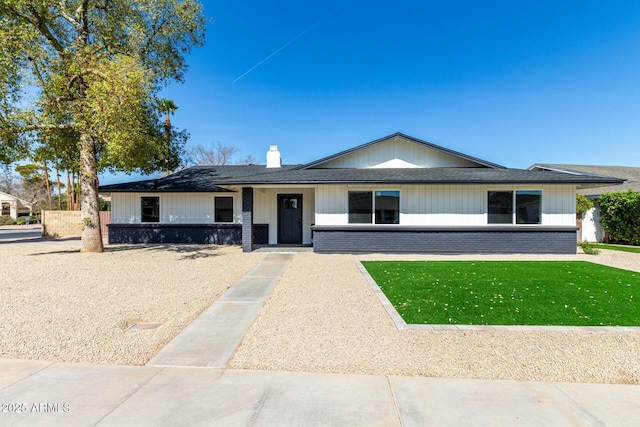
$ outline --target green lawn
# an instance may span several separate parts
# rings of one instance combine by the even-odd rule
[[[390,261],[381,262],[363,261],[362,263],[406,322],[412,324],[514,325],[601,326],[640,326],[640,273],[579,261]]]
[[[624,251],[627,252],[640,253],[640,246],[634,246],[616,245],[600,243],[593,244],[596,248],[610,250]]]

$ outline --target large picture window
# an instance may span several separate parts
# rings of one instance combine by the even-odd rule
[[[160,222],[160,204],[159,197],[141,197],[141,222]]]
[[[488,191],[488,224],[541,224],[541,191],[537,190],[519,190],[515,191]]]
[[[214,207],[215,211],[215,222],[233,222],[233,197],[215,197]]]
[[[396,190],[381,190],[377,191],[350,191],[348,194],[348,220],[350,224],[372,224],[375,220],[375,224],[399,224],[400,210],[400,192]]]

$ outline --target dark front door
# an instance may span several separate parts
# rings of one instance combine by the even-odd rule
[[[278,243],[283,244],[302,244],[302,194],[278,194]]]

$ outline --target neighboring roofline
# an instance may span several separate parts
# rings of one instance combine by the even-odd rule
[[[382,142],[394,138],[400,137],[415,143],[421,145],[440,151],[471,162],[491,168],[504,169],[507,167],[471,156],[433,144],[429,142],[406,135],[400,132],[395,133],[355,147],[306,164],[298,168],[301,169],[307,169],[338,158],[359,150]]]
[[[528,170],[532,170],[536,168],[540,168],[552,171],[576,175],[581,175],[599,177],[611,177],[606,175],[591,173],[573,169],[565,168],[548,164],[536,163],[527,168]]]
[[[8,193],[1,191],[0,190],[0,194],[2,194],[17,200],[23,203],[24,204],[31,205],[31,202],[29,202],[23,199],[16,196],[14,196]]]

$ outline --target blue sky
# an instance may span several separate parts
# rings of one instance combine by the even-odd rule
[[[239,148],[238,158],[251,155],[263,163],[269,145],[278,145],[286,164],[305,163],[399,131],[442,146],[509,167],[525,168],[534,163],[566,163],[640,166],[640,1],[462,1],[440,0],[408,1],[325,0],[321,2],[228,0],[203,2],[209,20],[206,47],[195,49],[188,58],[189,70],[184,84],[173,84],[162,93],[180,105],[171,122],[191,133],[189,144],[223,144]],[[136,180],[138,176],[103,176],[102,183]]]

